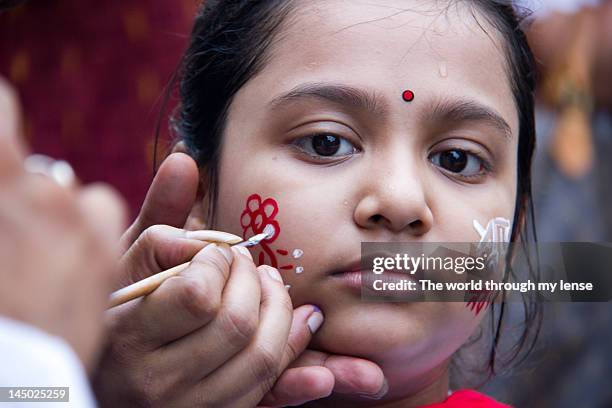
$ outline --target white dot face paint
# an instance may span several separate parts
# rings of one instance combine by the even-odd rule
[[[304,251],[300,249],[294,249],[292,252],[292,256],[294,259],[298,259],[302,257],[304,253]]]
[[[511,222],[507,219],[501,217],[497,217],[490,220],[487,224],[486,228],[481,225],[477,220],[473,220],[473,226],[479,235],[480,237],[480,243],[491,242],[501,242],[506,243],[510,242],[511,226]]]
[[[297,266],[295,269],[295,273],[298,274],[300,274],[304,272],[304,268],[301,266]]]

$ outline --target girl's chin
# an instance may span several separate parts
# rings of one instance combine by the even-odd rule
[[[324,323],[314,336],[309,348],[333,354],[347,355],[364,358],[379,363],[400,363],[398,360],[409,361],[422,360],[427,355],[437,354],[434,350],[447,348],[450,343],[460,345],[470,334],[476,324],[473,320],[458,323],[465,316],[462,305],[437,302],[387,303],[369,303],[358,300],[354,302],[341,303],[337,301],[327,305],[320,302],[325,318]]]
[[[368,309],[367,304],[363,304],[359,311],[343,310],[324,310],[325,318],[324,324],[314,336],[309,348],[329,353],[354,356],[369,359],[373,361],[383,361],[387,355],[406,355],[407,358],[413,354],[413,350],[421,350],[428,338],[429,328],[422,326],[422,319],[415,320],[405,313],[399,314],[396,305],[394,311],[392,303],[377,306],[373,304],[369,307],[370,313],[365,313]]]

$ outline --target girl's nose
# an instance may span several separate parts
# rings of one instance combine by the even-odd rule
[[[424,186],[417,170],[404,161],[395,165],[385,167],[386,171],[379,173],[371,174],[366,183],[365,193],[355,209],[354,220],[360,227],[370,229],[386,229],[396,233],[406,233],[416,236],[422,236],[432,229],[433,221],[433,214],[427,202]]]

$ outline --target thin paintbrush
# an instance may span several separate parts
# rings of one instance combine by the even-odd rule
[[[116,291],[111,294],[109,302],[109,308],[117,306],[137,298],[150,294],[162,284],[167,279],[178,274],[187,268],[191,262],[187,262],[156,274]],[[236,243],[234,243],[242,238],[233,235],[214,231],[202,231],[202,234],[193,233],[191,237],[200,236],[202,240],[206,240],[212,243],[221,243],[234,244],[230,246],[247,247],[252,247],[274,234],[273,228],[266,228],[263,233],[258,234],[246,240]],[[219,234],[224,236],[217,236]]]

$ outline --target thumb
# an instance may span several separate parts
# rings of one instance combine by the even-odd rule
[[[135,221],[124,234],[121,240],[121,248],[125,251],[138,237],[145,230],[152,225],[164,224],[180,228],[184,226],[197,195],[199,179],[199,172],[195,161],[185,153],[173,153],[167,157],[160,167],[149,189],[140,212]]]

